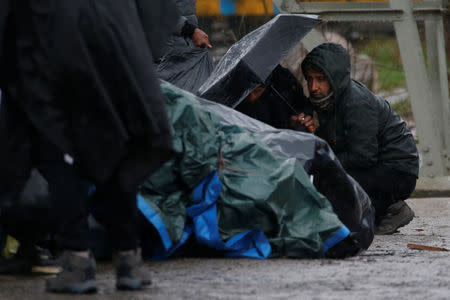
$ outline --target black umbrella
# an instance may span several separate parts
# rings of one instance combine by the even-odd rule
[[[303,15],[280,14],[267,23],[245,36],[231,47],[228,51],[222,58],[207,80],[199,89],[198,94],[202,97],[234,108],[255,88],[260,85],[264,85],[274,69],[279,63],[298,42],[313,28],[322,21],[320,19]]]

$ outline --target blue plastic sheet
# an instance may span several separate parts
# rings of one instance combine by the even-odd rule
[[[227,257],[241,257],[263,259],[269,257],[271,250],[271,246],[263,232],[257,228],[237,235],[224,242],[222,240],[219,233],[217,221],[216,204],[222,190],[222,185],[218,177],[217,172],[213,172],[200,183],[193,191],[193,200],[195,204],[187,208],[188,221],[185,227],[182,238],[178,244],[174,246],[163,221],[153,209],[142,197],[138,195],[138,207],[145,217],[151,222],[158,232],[161,240],[161,244],[156,246],[155,254],[152,260],[161,260],[169,257],[179,248],[184,245],[193,233],[198,243],[219,251],[223,251]],[[325,253],[335,245],[347,237],[350,233],[349,229],[343,226],[339,231],[324,242],[323,248]]]
[[[323,246],[324,250],[324,254],[325,253],[331,248],[343,240],[350,234],[350,230],[346,227],[344,225],[341,229],[327,240],[325,242]]]
[[[138,207],[143,214],[153,225],[159,233],[161,240],[161,245],[157,246],[156,254],[152,259],[163,259],[168,257],[173,254],[175,250],[182,246],[193,233],[199,243],[219,251],[223,251],[227,257],[240,257],[264,259],[270,255],[271,251],[271,247],[263,232],[257,228],[237,235],[225,242],[221,239],[218,228],[216,210],[216,203],[222,189],[222,185],[216,171],[204,179],[193,191],[193,200],[195,204],[187,208],[188,221],[184,230],[183,236],[178,244],[172,247],[172,242],[165,226],[162,220],[153,209],[142,197],[138,196]]]

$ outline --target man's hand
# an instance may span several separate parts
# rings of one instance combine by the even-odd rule
[[[315,128],[314,121],[312,117],[303,113],[301,113],[298,115],[291,116],[291,125],[293,129],[300,130],[304,130],[306,129],[312,133],[316,132],[315,131]]]
[[[200,47],[205,47],[212,48],[212,45],[210,44],[208,35],[205,32],[198,28],[196,28],[192,36],[192,40],[195,46]]]

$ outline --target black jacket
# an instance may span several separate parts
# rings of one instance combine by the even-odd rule
[[[310,114],[311,108],[303,92],[302,86],[291,72],[282,66],[278,65],[272,73],[266,85],[267,87],[265,91],[255,103],[251,103],[241,102],[235,109],[255,119],[259,120],[276,128],[291,128],[290,123],[290,117],[302,112]]]
[[[183,30],[187,21],[190,25],[189,26],[191,27],[189,31],[192,32],[194,28],[198,27],[198,20],[196,16],[196,0],[175,0],[176,10],[179,15],[178,19],[174,21],[175,29],[169,37],[163,50],[162,56],[166,55],[170,55],[174,52],[176,53],[180,48],[183,49],[194,47],[194,44],[192,43],[191,36],[187,37],[183,35]],[[163,57],[155,56],[155,58],[161,58]]]
[[[412,135],[406,124],[391,107],[387,101],[374,94],[362,84],[350,78],[350,58],[348,53],[341,45],[330,43],[325,43],[312,50],[302,62],[302,69],[305,74],[305,65],[310,64],[325,74],[329,80],[333,93],[333,109],[327,113],[318,111],[320,125],[316,133],[329,143],[345,168],[369,168],[377,163],[381,163],[394,169],[418,176],[419,167],[419,158],[417,149]]]
[[[177,27],[179,33],[187,19],[192,25],[196,26],[198,25],[198,21],[196,15],[196,0],[175,0],[175,2],[178,12],[181,16],[178,20]]]
[[[159,85],[153,73],[152,49],[158,49],[164,44],[164,39],[173,28],[163,28],[160,24],[175,24],[176,16],[169,22],[161,20],[170,17],[176,11],[172,1],[152,1],[152,7],[145,5],[145,1],[99,0],[94,1],[82,0],[61,1],[57,0],[0,0],[0,64],[1,68],[0,87],[3,92],[0,120],[0,170],[0,194],[9,189],[8,184],[27,175],[32,160],[34,139],[45,138],[63,153],[59,159],[64,160],[63,154],[69,154],[74,160],[74,166],[95,183],[101,183],[117,172],[124,185],[136,185],[158,162],[167,159],[160,153],[170,154],[172,149],[170,129]],[[12,8],[6,13],[2,9],[10,4]],[[167,13],[155,16],[151,10]],[[159,18],[149,22],[148,17]],[[152,27],[157,25],[159,33]]]

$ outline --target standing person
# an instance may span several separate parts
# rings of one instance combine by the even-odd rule
[[[117,252],[115,261],[117,274],[117,289],[139,289],[151,282],[142,262],[136,225],[137,210],[136,197],[138,184],[172,156],[171,132],[159,86],[153,74],[153,51],[160,50],[164,42],[163,37],[169,35],[172,28],[165,26],[178,18],[172,1],[147,1],[98,0],[94,1],[82,0],[65,1],[51,0],[0,0],[0,63],[1,69],[0,84],[3,94],[0,122],[0,137],[2,144],[0,151],[0,205],[7,206],[18,198],[32,168],[37,168],[47,181],[52,205],[48,218],[54,217],[54,227],[65,250],[62,260],[63,271],[56,277],[48,280],[46,287],[48,292],[81,293],[94,292],[97,288],[95,277],[96,266],[88,245],[88,194],[94,183],[98,195],[107,203],[107,217],[106,226],[113,246]]]
[[[170,55],[172,51],[178,47],[185,47],[191,45],[191,46],[213,48],[209,40],[209,36],[202,30],[198,26],[198,20],[196,16],[196,0],[175,0],[176,7],[180,16],[176,22],[176,27],[173,34],[170,36],[164,49],[162,55]]]
[[[303,73],[308,83],[309,99],[318,115],[319,125],[316,134],[328,142],[348,173],[359,182],[371,199],[376,211],[377,234],[392,234],[399,228],[409,223],[414,218],[414,211],[403,201],[408,198],[415,188],[419,169],[419,156],[413,137],[406,124],[385,100],[374,94],[359,82],[350,78],[350,57],[348,53],[341,45],[333,43],[324,43],[315,48],[306,56],[301,65]],[[298,128],[304,127],[307,122],[311,122],[310,118],[303,120],[295,116],[293,120]]]
[[[171,83],[178,87],[191,92],[195,94],[203,83],[209,76],[214,67],[213,61],[208,48],[212,48],[208,36],[205,32],[198,28],[198,21],[196,15],[196,0],[176,0],[175,2],[180,16],[176,22],[176,29],[170,36],[163,50],[155,56],[157,65],[156,71],[158,78]]]

